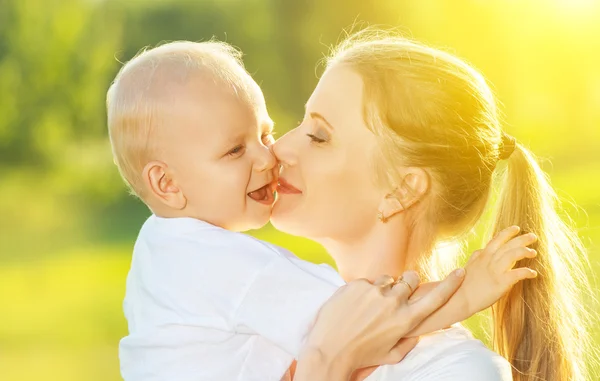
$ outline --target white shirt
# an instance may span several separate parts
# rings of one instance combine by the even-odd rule
[[[304,339],[320,307],[344,282],[331,266],[317,265],[301,260],[285,250],[243,234],[231,232],[192,218],[179,218],[167,219],[151,216],[142,227],[135,245],[130,271],[128,275],[124,308],[130,334],[121,340],[119,351],[122,377],[127,381],[259,381],[280,380],[298,353]]]
[[[285,250],[243,234],[230,232],[201,221],[189,218],[165,219],[153,216],[144,223],[136,242],[130,271],[128,276],[124,308],[129,327],[129,335],[120,341],[121,372],[125,381],[229,381],[280,380],[297,354],[319,308],[344,282],[331,267],[302,261]],[[380,367],[368,377],[367,381],[512,381],[509,363],[476,340],[464,328],[458,327],[422,337],[418,345],[397,365]]]
[[[417,345],[400,363],[393,365],[388,365],[380,367],[368,377],[367,381],[512,381],[511,367],[506,359],[485,347],[482,342],[473,338],[470,332],[458,324],[449,329],[421,337]]]

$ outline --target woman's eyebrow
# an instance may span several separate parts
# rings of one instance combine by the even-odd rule
[[[312,112],[309,114],[311,118],[316,119],[318,119],[325,123],[330,129],[334,130],[334,127],[329,123],[325,117],[320,114],[316,112]]]

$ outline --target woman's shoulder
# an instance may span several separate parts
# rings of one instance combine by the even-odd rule
[[[368,378],[369,381],[397,381],[403,379],[409,379],[413,381],[431,381],[435,380],[456,381],[476,381],[480,380],[493,381],[512,381],[512,374],[510,365],[503,357],[487,348],[482,342],[472,337],[469,331],[458,325],[447,330],[423,337],[417,346],[398,364],[379,368],[373,375],[373,378]]]
[[[509,362],[504,358],[491,350],[478,340],[473,338],[462,343],[450,347],[438,354],[437,358],[431,359],[423,374],[427,377],[419,378],[419,380],[451,380],[476,381],[480,380],[493,381],[512,381],[512,371]]]

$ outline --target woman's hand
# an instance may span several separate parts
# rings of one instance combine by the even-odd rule
[[[419,284],[418,275],[414,272],[406,272],[399,282],[388,276],[380,277],[374,284],[362,279],[353,281],[338,290],[319,312],[317,319],[298,360],[295,381],[309,380],[313,381],[324,380],[330,381],[347,380],[355,369],[376,365],[398,363],[414,345],[417,340],[399,341],[403,336],[446,302],[458,288],[463,280],[464,270],[460,269],[450,275],[434,289],[417,301],[409,301],[409,297]]]

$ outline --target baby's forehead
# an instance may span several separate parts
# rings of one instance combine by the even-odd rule
[[[219,137],[228,140],[230,136],[236,137],[247,136],[272,129],[272,122],[267,112],[263,96],[259,88],[243,87],[241,86],[234,88],[229,84],[217,81],[201,76],[190,76],[185,84],[172,91],[172,95],[166,102],[161,105],[162,113],[168,121],[165,125],[167,133],[178,125],[182,127],[178,130],[183,133],[189,133],[192,128],[195,136],[201,134],[214,138]]]
[[[194,103],[201,107],[206,104],[209,108],[218,105],[222,105],[233,111],[240,112],[244,111],[259,119],[268,118],[264,96],[259,86],[249,77],[242,82],[234,83],[222,81],[214,78],[208,77],[201,73],[195,76],[193,75],[189,76],[185,84],[174,94],[173,101],[177,102]]]
[[[262,91],[256,82],[245,71],[239,72],[235,75],[219,73],[205,67],[196,67],[189,69],[184,73],[176,66],[168,65],[154,72],[152,96],[163,97],[167,107],[180,103],[193,104],[200,108],[204,106],[213,107],[217,103],[226,106],[230,109],[236,111],[247,110],[259,119],[268,118],[265,101]],[[207,112],[211,110],[203,110]]]

